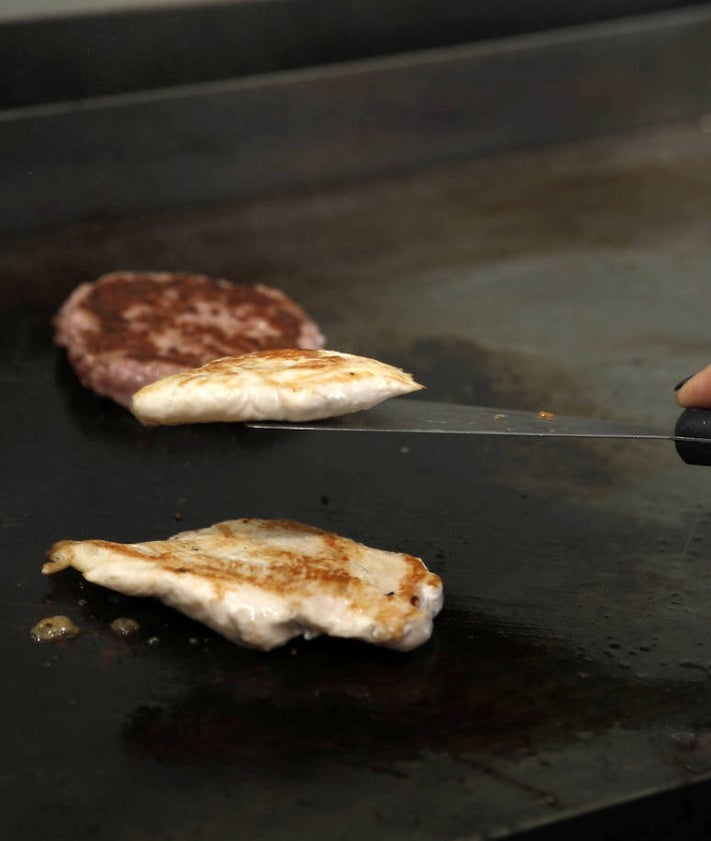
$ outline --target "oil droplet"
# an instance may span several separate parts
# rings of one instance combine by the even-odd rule
[[[37,642],[54,642],[72,639],[80,633],[80,629],[66,615],[55,615],[41,620],[33,626],[30,632],[33,639]]]
[[[111,622],[110,626],[113,631],[120,636],[127,637],[137,632],[140,628],[139,623],[134,619],[126,617],[120,617]]]

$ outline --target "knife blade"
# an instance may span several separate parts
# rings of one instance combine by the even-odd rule
[[[408,398],[393,398],[368,410],[319,420],[302,422],[258,421],[247,423],[251,428],[314,431],[427,433],[504,436],[656,440],[674,441],[683,460],[691,464],[711,464],[711,410],[687,409],[681,415],[672,431],[650,426],[564,415],[542,411],[538,412],[446,403]]]

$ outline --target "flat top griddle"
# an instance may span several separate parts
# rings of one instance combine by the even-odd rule
[[[407,436],[294,434],[220,425],[146,430],[118,407],[83,390],[51,340],[51,316],[73,285],[116,268],[185,269],[279,285],[300,300],[322,325],[330,345],[404,365],[427,385],[430,398],[672,424],[674,382],[707,360],[711,146],[696,124],[679,126],[328,188],[298,191],[178,213],[159,212],[71,225],[2,241],[3,548],[0,650],[5,667],[1,832],[6,838],[141,839],[305,838],[462,839],[565,836],[574,820],[578,837],[604,837],[623,826],[660,838],[673,821],[678,833],[699,831],[711,761],[711,569],[708,562],[711,515],[706,499],[711,473],[683,465],[667,444],[482,440]],[[241,516],[292,517],[378,546],[418,554],[445,579],[446,603],[430,643],[407,656],[337,639],[296,642],[268,655],[242,650],[152,600],[128,599],[83,582],[78,574],[39,575],[45,551],[57,539],[93,537],[139,542]],[[83,632],[63,645],[35,645],[28,631],[41,617],[68,614]],[[109,628],[120,615],[138,620],[140,632],[124,641]]]

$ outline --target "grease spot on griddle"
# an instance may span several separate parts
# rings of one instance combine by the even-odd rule
[[[30,632],[32,639],[39,643],[56,642],[61,642],[73,639],[80,633],[79,627],[68,617],[62,614],[58,614],[41,620],[33,626]]]

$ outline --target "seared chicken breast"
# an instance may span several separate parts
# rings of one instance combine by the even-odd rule
[[[391,397],[423,388],[410,375],[395,367],[371,358],[330,350],[284,349],[260,351],[214,360],[198,368],[163,378],[139,390],[133,397],[131,410],[143,424],[176,424],[219,421],[224,422],[267,420],[284,421],[307,421],[345,414],[369,408]]]
[[[323,634],[357,639],[406,652],[427,641],[432,633],[432,621],[443,605],[442,581],[415,556],[372,548],[338,535],[289,520],[238,519],[219,523],[199,530],[182,532],[166,540],[127,544],[98,540],[60,541],[51,548],[43,572],[50,575],[71,566],[78,569],[87,580],[132,596],[152,596],[205,624],[238,645],[269,650],[299,635],[308,639]]]

